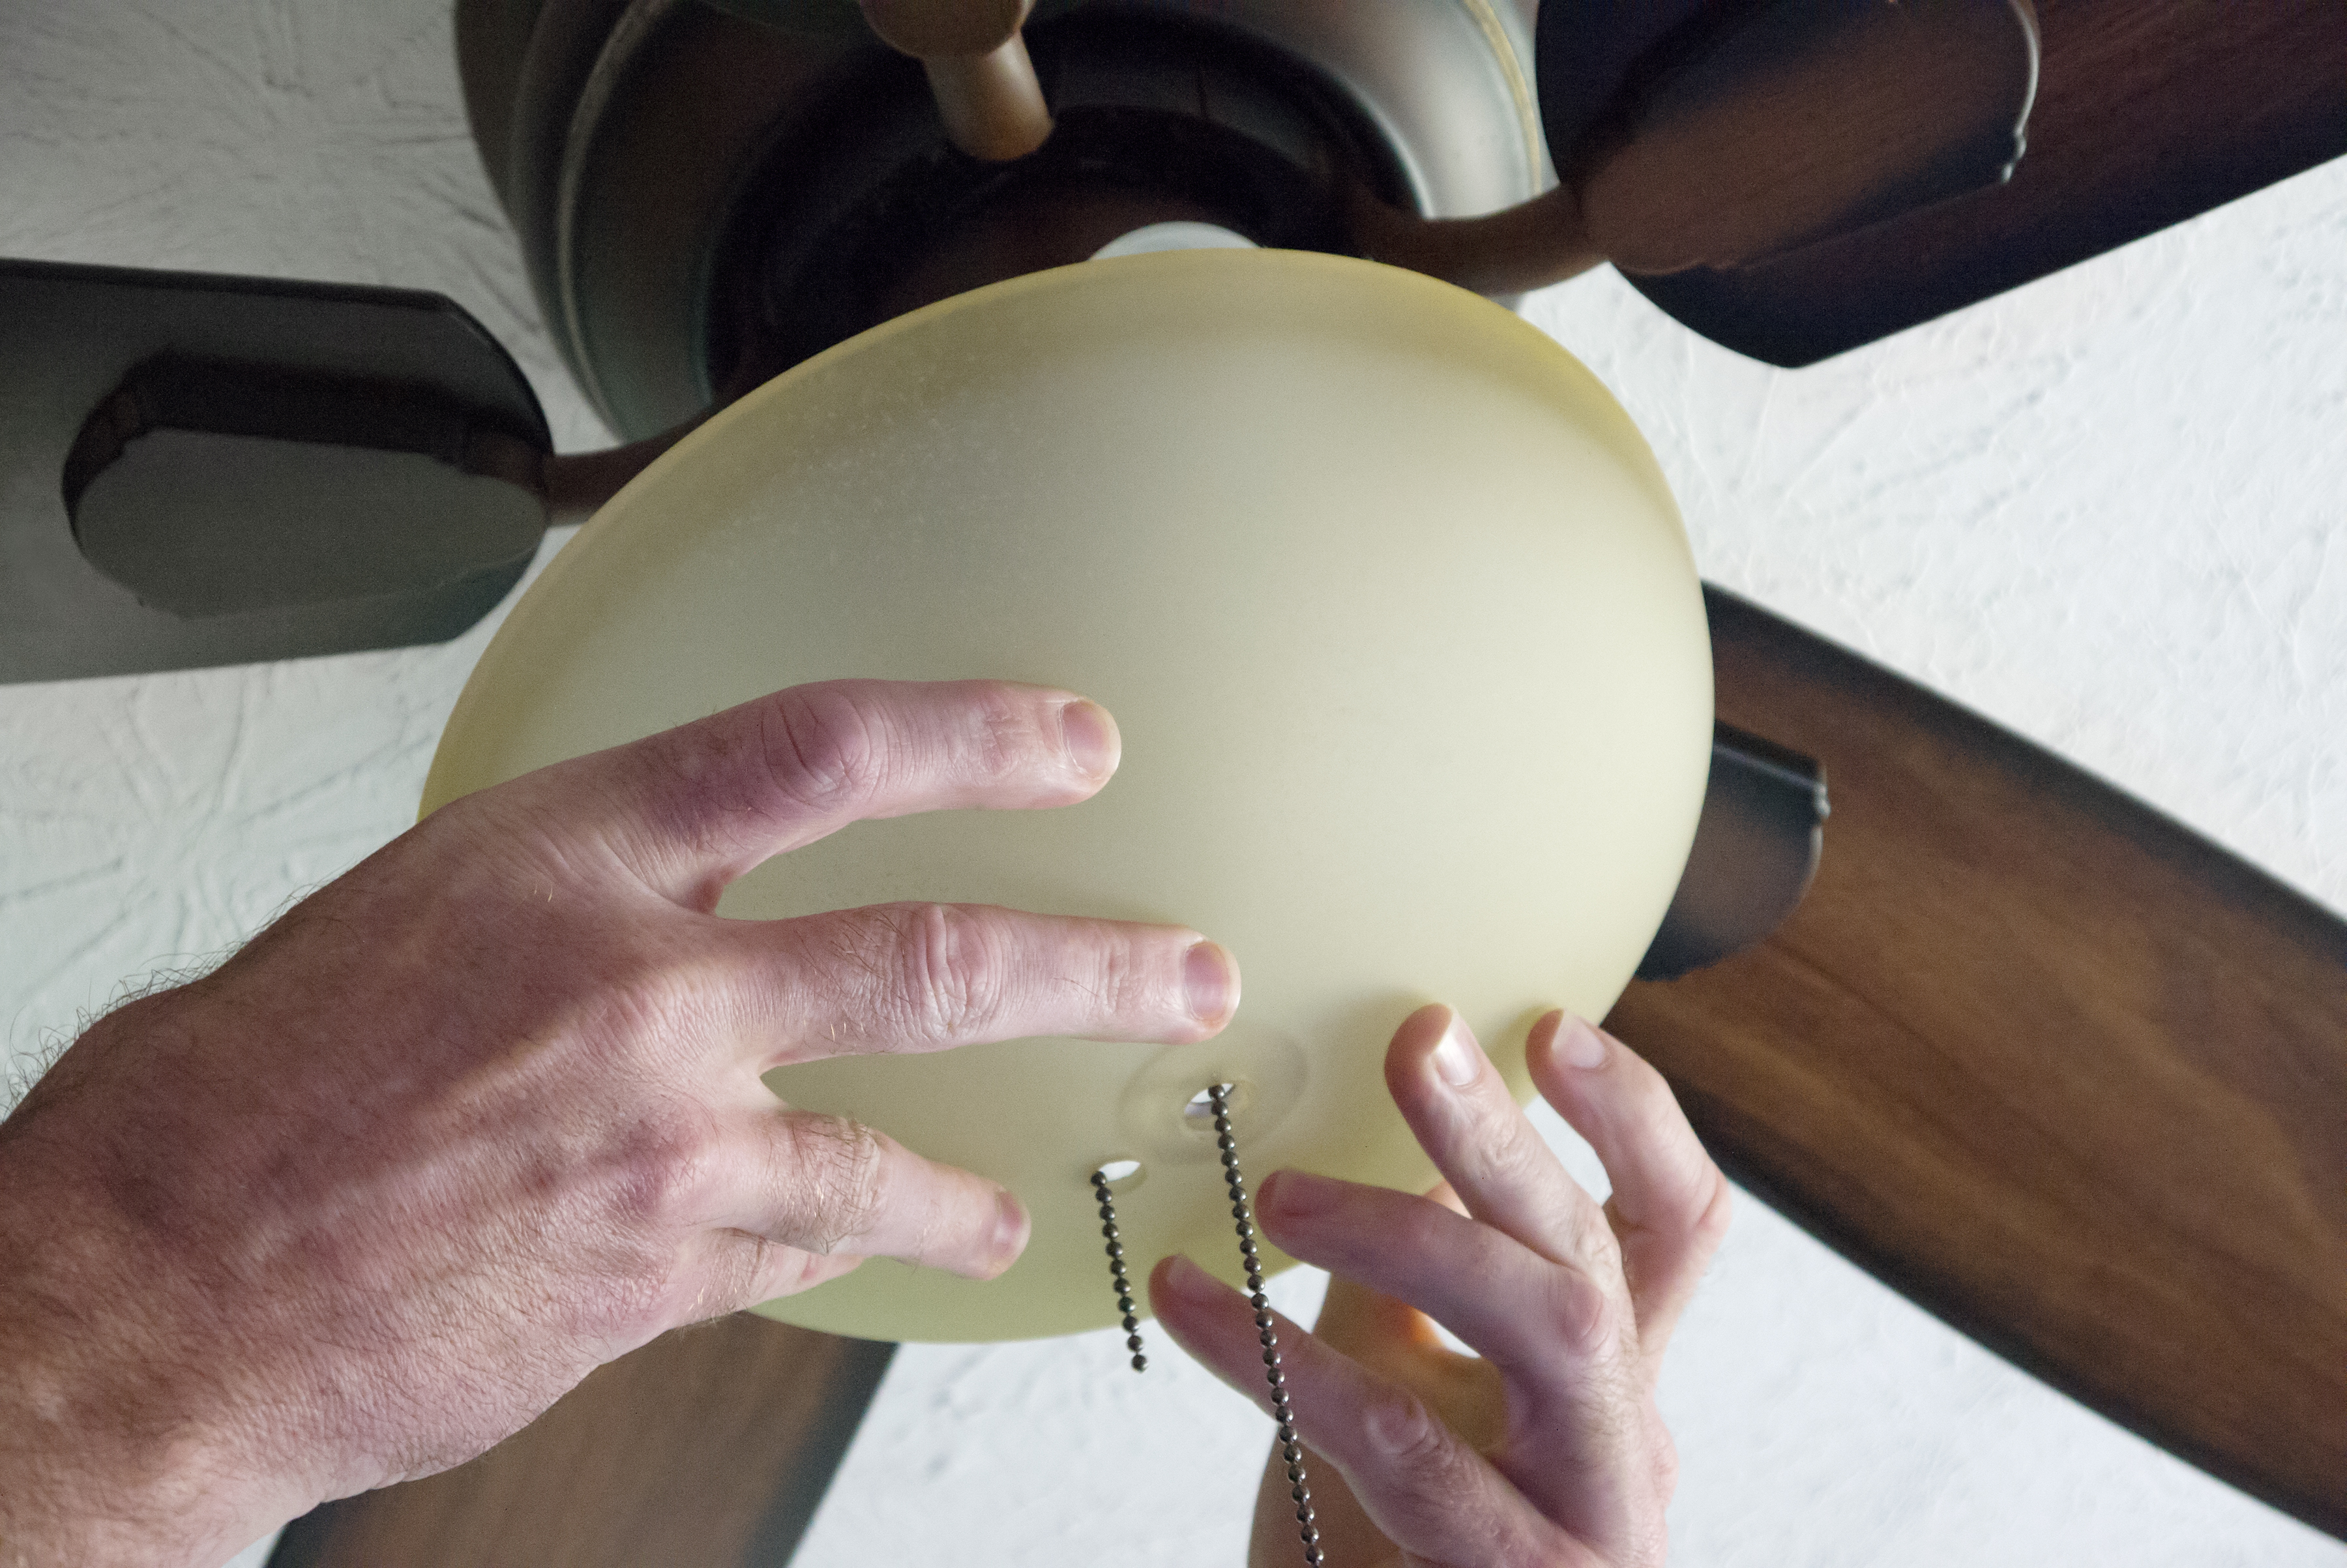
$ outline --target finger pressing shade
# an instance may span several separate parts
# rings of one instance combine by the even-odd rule
[[[1207,1037],[1225,1025],[1240,1000],[1238,965],[1227,951],[1187,928],[1019,912],[988,905],[907,904],[876,906],[774,922],[711,921],[713,937],[725,954],[727,1006],[739,1037],[764,1067],[846,1054],[931,1050],[1042,1035],[1177,1044]]]
[[[991,1278],[1014,1262],[1026,1243],[1030,1221],[1017,1199],[1001,1186],[964,1170],[927,1160],[879,1132],[842,1117],[786,1110],[751,1120],[733,1146],[738,1156],[722,1161],[726,1175],[709,1215],[713,1227],[743,1231],[809,1254],[891,1257],[976,1278]]]
[[[692,908],[712,909],[725,885],[770,856],[821,838],[855,821],[963,807],[1028,808],[1067,804],[1091,796],[1115,769],[1122,743],[1106,711],[1065,691],[999,682],[908,682],[839,680],[789,688],[672,730],[548,768],[530,777],[528,791],[559,795],[574,831],[607,846],[650,885]]]

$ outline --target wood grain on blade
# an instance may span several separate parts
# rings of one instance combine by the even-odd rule
[[[1686,325],[1735,350],[1779,365],[1805,364],[1913,325],[2115,248],[2347,152],[2347,5],[2326,0],[2037,0],[2041,68],[2024,155],[2009,182],[1746,267],[1633,278],[1634,284]]]
[[[1633,986],[1608,1021],[1669,1076],[1706,1142],[1729,1173],[1886,1282],[2038,1376],[2159,1444],[2332,1533],[2347,1535],[2347,924],[2252,867],[2061,760],[1791,624],[1710,589],[1719,717],[1823,760],[1834,807],[1818,879],[1783,929],[1763,947],[1674,983]]]
[[[272,1568],[772,1568],[789,1560],[885,1372],[893,1345],[837,1337],[740,1314],[670,1334],[597,1371],[521,1433],[458,1470],[323,1506],[290,1525],[271,1560]]]

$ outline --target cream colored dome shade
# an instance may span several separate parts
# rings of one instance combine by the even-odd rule
[[[766,919],[906,898],[1187,924],[1231,948],[1244,968],[1244,1005],[1218,1039],[1174,1048],[1042,1038],[922,1056],[847,1059],[776,1070],[766,1081],[789,1104],[848,1114],[1016,1190],[1034,1218],[1025,1256],[986,1284],[882,1260],[762,1310],[784,1321],[872,1338],[990,1341],[1104,1327],[1118,1317],[1089,1174],[1108,1161],[1140,1162],[1115,1201],[1134,1276],[1174,1250],[1235,1281],[1240,1263],[1210,1128],[1188,1106],[1213,1081],[1239,1085],[1235,1133],[1251,1180],[1285,1165],[1415,1190],[1433,1177],[1383,1089],[1382,1056],[1397,1022],[1429,999],[1459,1007],[1523,1097],[1526,1030],[1549,1007],[1604,1016],[1645,950],[1681,874],[1706,784],[1711,723],[1710,661],[1699,588],[1675,506],[1645,441],[1594,375],[1502,307],[1409,272],[1315,253],[1200,251],[1129,256],[1014,279],[896,319],[796,367],[709,421],[610,502],[523,596],[475,670],[440,743],[423,807],[796,683],[832,678],[1002,678],[1068,688],[1105,704],[1123,733],[1122,769],[1092,801],[1056,811],[949,813],[863,824],[760,867],[729,890],[721,914]]]

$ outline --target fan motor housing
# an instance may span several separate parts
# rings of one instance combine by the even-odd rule
[[[820,349],[932,298],[1081,258],[1122,231],[1168,219],[1204,220],[1279,248],[1338,249],[1329,206],[1353,187],[1430,216],[1468,216],[1523,201],[1551,182],[1531,76],[1531,0],[1361,0],[1339,8],[1301,0],[1236,0],[1204,10],[1175,0],[1044,0],[1027,36],[1061,128],[1043,152],[1012,166],[979,164],[950,149],[916,64],[882,45],[846,0],[466,0],[457,7],[460,66],[483,161],[515,224],[545,313],[570,368],[615,433],[642,438],[691,420]]]

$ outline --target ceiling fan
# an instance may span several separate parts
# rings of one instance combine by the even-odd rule
[[[1268,243],[1349,250],[1505,293],[1609,255],[1664,309],[1716,340],[1778,364],[1803,364],[1994,292],[2347,150],[2347,23],[2317,7],[2077,5],[1542,6],[1534,48],[1520,15],[1493,7],[1246,5],[1041,5],[1024,32],[1042,103],[1066,134],[1007,161],[960,152],[935,103],[971,109],[970,139],[1019,117],[989,110],[981,70],[1020,31],[924,68],[880,46],[849,5],[598,4],[462,5],[462,63],[476,130],[573,370],[635,452],[553,459],[527,386],[479,329],[430,297],[43,266],[0,272],[0,329],[11,355],[0,672],[18,680],[263,658],[449,636],[503,597],[552,510],[592,505],[681,423],[807,354],[938,294],[1080,256],[1145,221],[1207,220]],[[1713,597],[1721,717],[1829,762],[1838,848],[1778,939],[1717,968],[1624,997],[1614,1023],[1671,1071],[1707,1140],[1737,1176],[1917,1299],[2135,1429],[2332,1532],[2347,1530],[2347,1257],[2337,921],[2092,779],[1746,604]],[[1824,101],[1897,159],[1779,168],[1780,118]],[[322,487],[373,498],[323,531],[305,498]],[[1934,93],[1911,92],[1918,39]],[[1543,196],[1542,146],[1566,183]]]

